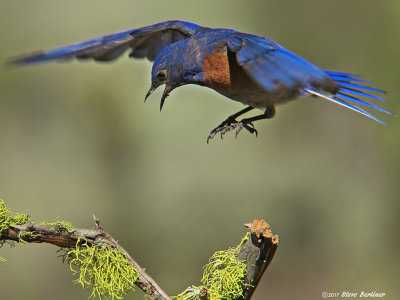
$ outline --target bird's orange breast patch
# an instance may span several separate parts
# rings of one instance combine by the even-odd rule
[[[231,80],[229,63],[228,58],[226,46],[220,50],[213,52],[209,55],[206,54],[204,58],[203,69],[204,69],[205,81],[207,86],[217,90],[224,89],[229,89],[231,86]]]

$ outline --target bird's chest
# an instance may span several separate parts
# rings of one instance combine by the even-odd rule
[[[266,101],[268,97],[262,89],[250,79],[242,67],[237,64],[235,53],[229,52],[226,46],[218,47],[213,51],[205,54],[203,63],[204,77],[206,86],[211,88],[229,98],[255,107],[262,108],[266,108]]]
[[[217,48],[211,52],[204,55],[203,67],[204,75],[205,82],[207,86],[216,90],[225,89],[231,88],[232,84],[231,79],[230,68],[228,58],[227,47],[221,47]]]

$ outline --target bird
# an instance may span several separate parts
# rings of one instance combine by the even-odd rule
[[[210,88],[230,99],[244,104],[245,108],[231,115],[209,133],[207,143],[219,133],[221,137],[228,132],[236,130],[236,137],[243,128],[252,134],[258,134],[253,122],[274,117],[276,106],[309,96],[329,101],[361,114],[387,126],[385,122],[358,106],[360,105],[389,114],[393,113],[361,99],[386,100],[381,96],[387,92],[370,86],[369,82],[352,73],[324,70],[292,52],[267,37],[237,31],[232,29],[204,27],[187,21],[170,20],[143,27],[123,31],[95,38],[47,51],[41,51],[19,56],[11,60],[12,64],[25,65],[56,61],[63,61],[72,59],[87,60],[91,59],[102,62],[112,61],[129,51],[129,58],[140,59],[146,58],[153,63],[151,74],[151,86],[146,95],[144,102],[160,86],[165,86],[160,103],[161,111],[166,99],[173,90],[184,85],[193,84]],[[260,109],[264,112],[255,116],[238,120],[239,117],[254,109]]]

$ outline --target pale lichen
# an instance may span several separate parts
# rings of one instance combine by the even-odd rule
[[[84,238],[79,238],[74,248],[71,249],[63,256],[65,260],[69,262],[71,270],[78,277],[74,282],[79,284],[83,287],[88,287],[92,288],[91,297],[115,299],[121,299],[129,291],[134,290],[134,283],[139,279],[139,274],[135,268],[131,265],[124,253],[107,243],[103,242],[92,244],[88,244]],[[30,222],[29,216],[22,214],[12,214],[10,210],[5,206],[4,202],[0,199],[0,234],[5,230],[20,225],[26,224]],[[67,231],[69,233],[73,233],[76,231],[71,223],[57,218],[51,222],[40,222],[39,225],[48,226],[56,228],[57,232]],[[19,233],[19,242],[23,243],[39,235],[32,232],[25,231]],[[0,262],[6,262],[4,258],[0,257]],[[3,244],[0,238],[0,246]]]
[[[52,227],[57,227],[58,229],[58,231],[64,230],[68,232],[69,233],[73,233],[75,230],[73,226],[70,222],[62,220],[58,217],[51,222],[47,222],[43,221],[38,224]]]
[[[66,253],[65,258],[69,263],[72,274],[79,276],[74,282],[79,284],[83,287],[89,287],[93,289],[90,297],[108,298],[113,299],[122,299],[123,295],[129,291],[134,289],[134,284],[137,280],[139,275],[136,269],[130,264],[125,255],[119,250],[106,243],[99,243],[94,245],[90,245],[81,237],[77,242],[75,248]]]
[[[247,232],[245,236],[244,236],[239,244],[236,249],[238,250],[236,251],[239,251],[241,246],[242,246],[249,241],[250,237],[251,237],[251,233],[249,232]]]
[[[28,215],[24,214],[13,214],[7,206],[5,205],[3,200],[0,200],[0,233],[4,230],[5,230],[13,226],[22,225],[27,223],[30,221],[30,217]]]
[[[189,287],[184,291],[178,295],[173,297],[171,297],[175,300],[200,300],[202,296],[205,296],[207,292],[204,286],[193,286]]]
[[[204,268],[202,282],[207,288],[208,299],[212,300],[225,299],[234,299],[242,295],[245,284],[244,280],[247,272],[247,267],[244,261],[240,261],[235,255],[236,248],[229,248],[231,249],[215,252],[209,260],[209,263]]]
[[[0,199],[0,237],[3,230],[6,230],[12,227],[25,224],[29,222],[30,221],[30,217],[28,215],[24,214],[13,214],[10,210],[5,204],[3,200]],[[4,262],[7,260],[1,257],[0,258],[0,262]],[[0,238],[0,248],[3,244],[3,242]]]
[[[230,300],[240,298],[243,294],[243,292],[247,285],[245,282],[245,278],[247,273],[247,267],[245,261],[240,261],[237,257],[241,248],[248,240],[251,234],[247,233],[236,248],[231,248],[227,250],[219,251],[215,252],[211,257],[208,264],[204,268],[202,280],[203,285],[189,287],[184,291],[178,295],[172,298],[176,300],[199,300],[203,299],[214,300]]]
[[[39,234],[35,234],[31,232],[20,232],[19,235],[19,242],[20,244],[24,244],[27,243],[27,240],[30,239],[40,236]]]

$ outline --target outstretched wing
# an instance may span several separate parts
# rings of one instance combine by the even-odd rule
[[[43,51],[21,56],[11,61],[11,63],[20,64],[29,64],[59,60],[64,60],[73,58],[84,59],[93,59],[99,61],[110,61],[120,56],[129,49],[131,49],[129,56],[135,58],[146,58],[153,62],[161,50],[172,43],[192,36],[198,30],[203,27],[196,24],[182,21],[166,21],[149,26],[140,28],[127,30],[109,35],[96,38],[48,51]]]
[[[384,122],[355,105],[348,103],[351,102],[363,105],[369,107],[391,114],[389,111],[364,101],[355,97],[355,95],[381,100],[384,99],[367,93],[360,90],[366,90],[376,92],[384,93],[384,91],[354,83],[355,81],[363,82],[364,80],[358,78],[352,74],[322,70],[309,62],[293,53],[271,40],[263,37],[240,33],[234,33],[227,39],[227,43],[229,50],[236,53],[236,59],[238,63],[246,72],[251,78],[270,94],[288,98],[303,95],[312,95],[317,96],[358,112],[379,122],[386,125]]]

